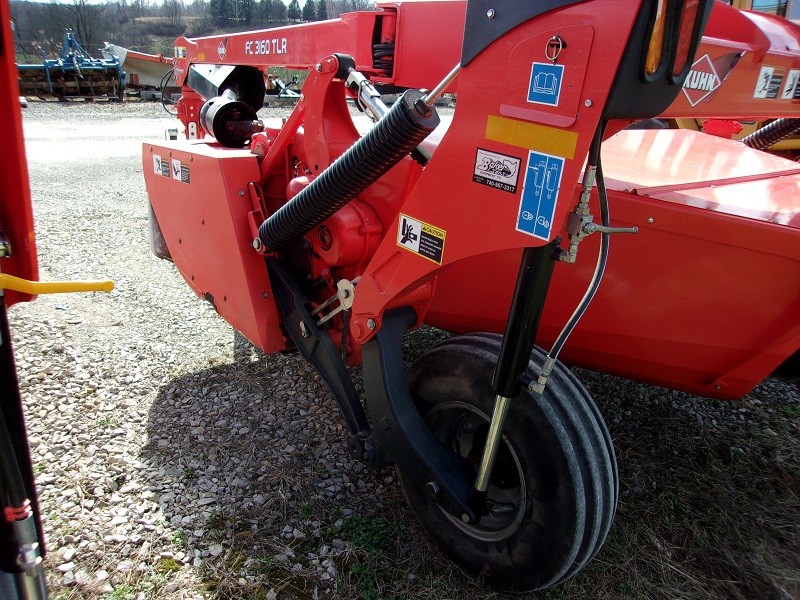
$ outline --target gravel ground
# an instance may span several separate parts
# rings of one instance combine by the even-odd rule
[[[46,296],[11,309],[11,323],[49,552],[46,571],[54,598],[167,599],[226,598],[438,597],[487,598],[495,595],[448,563],[410,521],[392,471],[373,472],[346,455],[343,428],[330,394],[310,367],[293,354],[262,356],[191,292],[173,266],[148,252],[146,198],[140,159],[141,141],[159,138],[176,123],[155,104],[77,104],[31,103],[24,116],[42,280],[110,278],[117,284],[112,293]],[[661,415],[665,440],[681,440],[680,427],[722,440],[729,458],[751,452],[743,432],[755,429],[797,439],[798,383],[771,378],[739,404],[715,402],[580,370],[604,412],[619,451],[623,494],[614,546],[626,548],[623,537],[644,536],[646,517],[626,511],[641,497],[650,504],[684,460],[666,449],[659,463],[643,462],[639,436],[654,426],[647,415]],[[791,556],[798,547],[797,512],[791,512],[786,537],[774,543],[791,554],[777,559],[781,575],[772,577],[790,598],[800,587],[800,565]],[[613,548],[603,551],[583,579],[622,577],[619,596],[660,597],[658,584],[640,588],[635,580],[628,594]],[[796,500],[800,469],[795,444],[790,454],[767,455],[761,467],[766,473],[776,461],[789,465],[789,481],[775,493]],[[410,353],[418,353],[441,334],[424,329],[408,338]],[[727,597],[709,582],[671,597]],[[635,566],[647,563],[654,541],[630,549]],[[784,414],[785,430],[776,432],[770,414]],[[375,556],[391,558],[391,576]],[[368,567],[382,577],[367,582]],[[568,587],[552,597],[574,597]],[[616,597],[606,590],[591,597]]]

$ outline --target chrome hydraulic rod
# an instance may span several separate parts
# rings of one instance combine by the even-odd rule
[[[488,490],[488,485],[497,455],[502,437],[502,431],[504,426],[511,400],[510,398],[498,395],[496,398],[495,405],[485,447],[474,486],[475,490],[484,493]]]
[[[446,89],[457,77],[461,67],[458,63],[451,71],[436,87],[425,95],[422,99],[424,103],[430,106],[442,95],[443,95]]]

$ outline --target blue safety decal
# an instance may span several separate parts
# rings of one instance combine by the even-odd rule
[[[528,160],[516,227],[518,231],[549,241],[555,208],[562,177],[565,160],[564,158],[537,152],[529,151]]]
[[[527,100],[528,102],[553,106],[558,106],[561,87],[563,79],[564,66],[555,64],[545,63],[533,63],[532,68]]]

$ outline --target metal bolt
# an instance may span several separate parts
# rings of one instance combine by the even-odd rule
[[[322,67],[321,63],[317,63],[315,66],[315,69],[317,72],[321,72],[322,68]]]
[[[486,14],[487,18],[492,19],[495,17],[496,13],[497,12],[493,9],[491,8],[487,10]]]
[[[463,515],[462,513],[461,520],[465,523],[470,523],[470,518],[468,514],[464,513]]]
[[[302,321],[301,320],[300,325],[301,334],[303,338],[307,338],[310,337],[310,333],[307,328],[306,323]]]
[[[269,297],[268,293],[267,292],[263,292],[262,294],[262,298],[266,298],[265,299]]]
[[[256,251],[260,251],[262,247],[262,243],[260,239],[261,238],[255,238],[252,242],[252,246]]]
[[[647,222],[650,223],[654,223],[654,218],[651,217],[647,219]]]
[[[375,320],[371,318],[367,320],[367,326],[370,330],[374,330],[376,328],[377,324]]]
[[[433,481],[429,481],[426,485],[426,490],[428,494],[434,498],[437,498],[441,490],[437,482]]]
[[[302,102],[304,101],[304,94],[301,93],[299,97],[299,101]]]
[[[584,103],[585,107],[591,107],[593,104],[592,100],[590,99],[586,99]]]
[[[245,194],[243,190],[239,190],[238,192],[238,196],[243,197]]]

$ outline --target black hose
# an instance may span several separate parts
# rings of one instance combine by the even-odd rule
[[[548,355],[548,359],[555,360],[574,329],[578,324],[595,295],[603,277],[608,258],[610,234],[603,232],[601,236],[600,248],[594,273],[589,285],[581,301],[554,343]],[[610,227],[610,219],[607,195],[603,175],[600,150],[606,123],[602,121],[599,125],[591,146],[587,163],[596,166],[596,179],[600,208],[601,226]]]
[[[749,147],[760,150],[763,150],[791,135],[800,131],[800,119],[796,118],[782,118],[774,121],[742,139],[742,142]]]
[[[415,108],[415,103],[420,102],[423,94],[416,90],[408,90],[375,126],[298,194],[262,223],[259,229],[259,238],[268,251],[278,251],[318,226],[377,180],[419,145],[422,140],[439,125],[439,115],[432,109],[424,110],[424,115]]]

